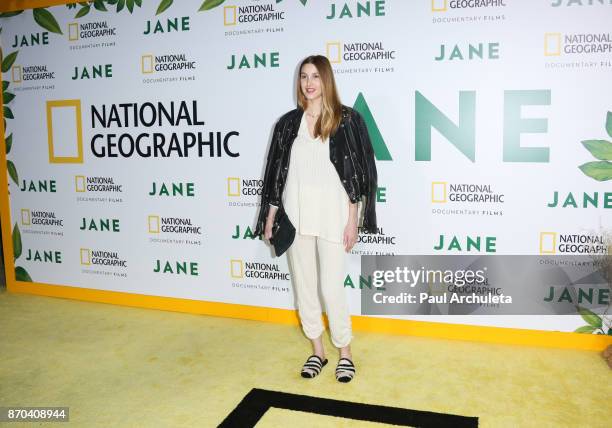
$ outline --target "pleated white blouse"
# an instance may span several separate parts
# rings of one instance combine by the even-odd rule
[[[296,233],[307,235],[317,236],[333,242],[342,243],[344,229],[347,223],[349,214],[349,199],[336,170],[330,159],[329,146],[329,137],[323,143],[320,137],[314,139],[310,136],[306,119],[306,114],[303,114],[298,133],[292,145],[287,179],[282,198],[285,209],[289,219],[296,229]]]

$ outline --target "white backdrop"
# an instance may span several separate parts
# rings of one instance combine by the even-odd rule
[[[294,83],[298,61],[310,54],[329,55],[343,103],[352,107],[362,97],[371,115],[359,103],[376,146],[380,193],[377,208],[380,235],[362,235],[350,258],[345,285],[353,314],[359,314],[360,254],[466,254],[466,238],[489,240],[498,254],[560,253],[560,241],[596,233],[611,227],[612,194],[609,162],[595,180],[577,167],[598,160],[580,141],[612,139],[605,122],[611,105],[612,40],[609,32],[612,13],[611,2],[542,0],[468,1],[228,1],[199,12],[201,1],[178,1],[156,16],[160,3],[148,1],[117,11],[116,2],[100,2],[108,12],[91,7],[87,14],[75,19],[81,8],[49,7],[46,13],[28,11],[2,20],[3,77],[15,98],[5,102],[15,119],[7,119],[6,136],[13,135],[8,158],[15,170],[9,185],[12,228],[17,224],[22,250],[15,264],[24,270],[17,277],[41,283],[289,309],[295,307],[285,255],[277,259],[266,244],[247,235],[254,227],[266,151],[275,119],[295,106]],[[144,133],[176,134],[180,142],[188,132],[207,140],[212,131],[215,141],[213,156],[206,145],[201,157],[195,145],[184,157],[176,149],[167,157],[122,156],[104,143],[111,134],[137,137]],[[205,124],[137,126],[125,124],[121,104],[148,103],[169,108],[185,102],[192,118]],[[569,331],[584,323],[577,317],[430,317],[419,318],[431,321]],[[504,202],[453,201],[453,187],[464,184],[489,187],[468,195],[495,195]],[[165,219],[188,223],[200,233],[150,233]],[[91,118],[94,109],[99,112],[116,107],[121,115],[106,127]],[[189,68],[148,72],[152,62],[163,65],[166,54]],[[153,185],[183,186],[183,195],[149,195]],[[116,186],[109,191],[79,191],[97,177]],[[564,202],[570,192],[577,205],[548,207],[556,191]],[[441,237],[462,243],[461,249],[434,249]],[[80,122],[73,108],[47,102],[78,99],[81,111]],[[531,147],[544,148],[540,159],[529,154],[517,161]],[[99,37],[85,38],[88,26],[104,30]],[[110,253],[103,257],[109,265],[91,263],[98,251]],[[54,216],[61,224],[36,224],[40,217]],[[470,159],[457,147],[461,140],[475,153]],[[82,128],[82,159],[78,159],[78,123]],[[218,150],[216,135],[227,139],[227,151]],[[583,208],[584,193],[599,200]],[[423,157],[431,129],[431,157]],[[152,145],[151,138],[143,137],[143,150]],[[233,57],[244,66],[229,69]],[[263,13],[266,20],[244,22]],[[56,156],[75,156],[69,163]],[[149,25],[159,31],[144,34]],[[520,138],[520,149],[511,147]]]

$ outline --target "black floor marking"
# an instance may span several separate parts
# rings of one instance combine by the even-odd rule
[[[472,417],[424,411],[346,401],[253,388],[224,420],[218,427],[238,427],[243,428],[254,427],[270,407],[307,412],[316,414],[404,426],[446,428],[471,428],[478,427],[478,417]]]

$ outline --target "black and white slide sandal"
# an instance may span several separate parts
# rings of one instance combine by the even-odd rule
[[[322,360],[319,356],[312,354],[307,360],[304,364],[300,375],[304,378],[313,378],[317,376],[321,371],[324,366],[328,363],[328,359]]]
[[[346,358],[340,358],[337,365],[335,375],[336,373],[336,378],[339,382],[346,383],[351,381],[357,372],[353,363],[350,359]]]

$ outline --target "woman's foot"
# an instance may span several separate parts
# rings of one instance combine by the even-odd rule
[[[328,360],[317,355],[313,353],[307,360],[304,364],[300,375],[304,378],[313,378],[320,374],[322,369],[328,362]]]
[[[343,383],[347,383],[351,381],[356,374],[356,370],[354,365],[351,359],[345,357],[341,357],[338,362],[335,374],[338,381]]]

